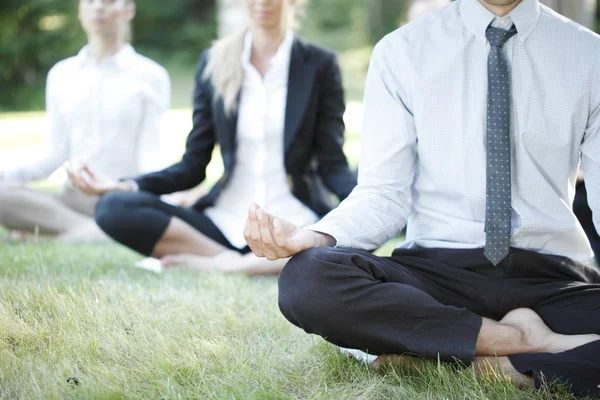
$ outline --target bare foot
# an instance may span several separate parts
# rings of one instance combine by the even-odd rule
[[[542,352],[557,353],[566,351],[600,339],[600,335],[595,334],[565,335],[554,333],[544,322],[540,316],[531,309],[523,308],[519,308],[508,313],[499,323],[516,327],[523,332],[525,339],[534,352]]]
[[[533,377],[522,374],[517,371],[507,357],[477,356],[473,361],[471,365],[478,377],[486,377],[494,381],[500,379],[509,379],[514,384],[520,388],[531,388],[535,387],[534,381]]]
[[[231,262],[241,257],[240,253],[233,251],[226,251],[214,257],[201,256],[193,254],[182,254],[168,255],[161,258],[162,267],[172,267],[177,266],[199,271],[202,271],[206,272],[214,270],[224,271]]]
[[[378,370],[387,365],[397,366],[401,366],[412,372],[421,372],[426,365],[435,365],[435,360],[413,355],[407,354],[396,355],[392,354],[386,354],[378,356],[371,364],[371,367]]]
[[[521,388],[531,388],[535,386],[533,377],[522,374],[517,371],[507,357],[501,357],[479,356],[474,359],[471,365],[478,377],[486,377],[493,381],[501,379],[509,379],[512,383]],[[374,369],[378,370],[387,365],[401,366],[412,372],[420,373],[425,366],[430,366],[435,365],[436,361],[432,359],[404,354],[402,355],[380,355],[371,365]]]

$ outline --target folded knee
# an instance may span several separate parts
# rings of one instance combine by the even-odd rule
[[[0,190],[0,225],[4,221],[6,221],[12,212],[16,208],[22,207],[27,193],[27,188],[6,188]]]
[[[103,195],[96,204],[95,213],[95,218],[97,225],[106,232],[112,231],[116,225],[122,224],[137,202],[136,199],[136,193],[126,192],[116,192]]]
[[[318,310],[326,312],[326,305],[324,301],[325,292],[329,286],[328,282],[329,278],[327,272],[331,267],[328,262],[330,248],[313,248],[300,253],[290,259],[280,274],[278,282],[279,288],[279,307],[283,315],[294,324],[301,325],[301,320],[314,314]]]

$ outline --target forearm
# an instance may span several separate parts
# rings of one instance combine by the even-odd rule
[[[149,192],[159,195],[172,193],[190,189],[196,186],[202,182],[204,178],[204,174],[197,171],[203,171],[203,169],[195,169],[196,173],[192,172],[195,168],[185,167],[182,163],[178,163],[161,171],[150,173],[134,179],[140,189]]]
[[[22,184],[32,181],[46,179],[66,161],[63,157],[56,155],[50,155],[33,164],[25,165],[8,170],[3,173],[3,180],[8,182]]]
[[[410,191],[396,191],[391,188],[376,188],[363,185],[356,187],[349,197],[317,223],[306,228],[326,234],[334,238],[334,245],[342,247],[350,247],[368,250],[377,248],[401,232],[405,225],[409,212],[409,204],[411,204]]]

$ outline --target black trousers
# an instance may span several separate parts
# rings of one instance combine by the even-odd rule
[[[483,255],[483,249],[399,249],[390,257],[378,257],[367,252],[341,248],[315,248],[298,254],[289,261],[279,276],[279,308],[288,320],[309,333],[314,333],[339,346],[364,350],[372,354],[394,354],[411,353],[447,361],[459,360],[468,365],[475,357],[475,345],[483,317],[499,320],[510,311],[522,307],[533,308],[553,331],[564,334],[600,333],[600,273],[595,269],[564,257],[542,255],[535,252],[512,248],[509,256],[496,268]],[[542,378],[570,385],[577,395],[600,394],[600,340],[566,352],[555,354],[517,354],[509,357],[518,372],[534,375],[538,387]]]
[[[600,265],[600,237],[596,230],[595,226],[593,222],[592,213],[587,201],[587,193],[585,183],[581,182],[576,185],[576,193],[573,204],[573,211],[581,224],[590,242],[592,249],[594,252],[597,264]]]
[[[145,192],[116,192],[104,195],[96,205],[95,220],[99,227],[113,239],[130,248],[140,253],[148,256],[152,254],[154,247],[166,230],[172,217],[177,217],[190,225],[204,235],[230,249],[245,253],[250,251],[247,246],[243,249],[236,248],[227,240],[217,226],[203,213],[194,209],[174,206],[164,202],[156,195]]]

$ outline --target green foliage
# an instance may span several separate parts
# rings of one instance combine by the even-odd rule
[[[169,0],[168,2],[159,0],[138,1],[137,13],[133,26],[133,39],[137,50],[159,60],[173,60],[188,65],[195,65],[202,49],[209,46],[216,36],[216,0]]]
[[[596,32],[600,34],[600,1],[597,5],[596,14]]]
[[[409,0],[310,0],[306,15],[304,31],[315,40],[322,41],[325,45],[339,51],[343,51],[358,48],[367,45],[372,46],[383,36],[399,27]]]
[[[0,102],[0,108],[16,108],[27,106],[31,93],[37,93],[41,87],[48,69],[58,60],[74,53],[79,46],[83,43],[70,2],[54,0],[38,1],[5,0],[0,3],[0,66],[0,85],[1,89]],[[34,100],[35,106],[39,106],[44,100],[39,98]],[[24,88],[18,92],[17,88]]]
[[[76,53],[84,45],[86,40],[77,18],[77,0],[1,0],[0,5],[0,95],[0,110],[44,109],[43,90],[47,71],[57,62]],[[138,51],[151,57],[162,63],[173,59],[179,64],[183,63],[193,65],[197,59],[201,49],[209,45],[216,33],[215,8],[215,0],[172,0],[168,1],[154,0],[138,0],[137,5],[137,14],[133,24],[134,45]]]
[[[404,14],[410,2],[409,0],[372,0],[369,9],[369,37],[372,43],[375,43],[388,33],[396,29],[401,25]]]

